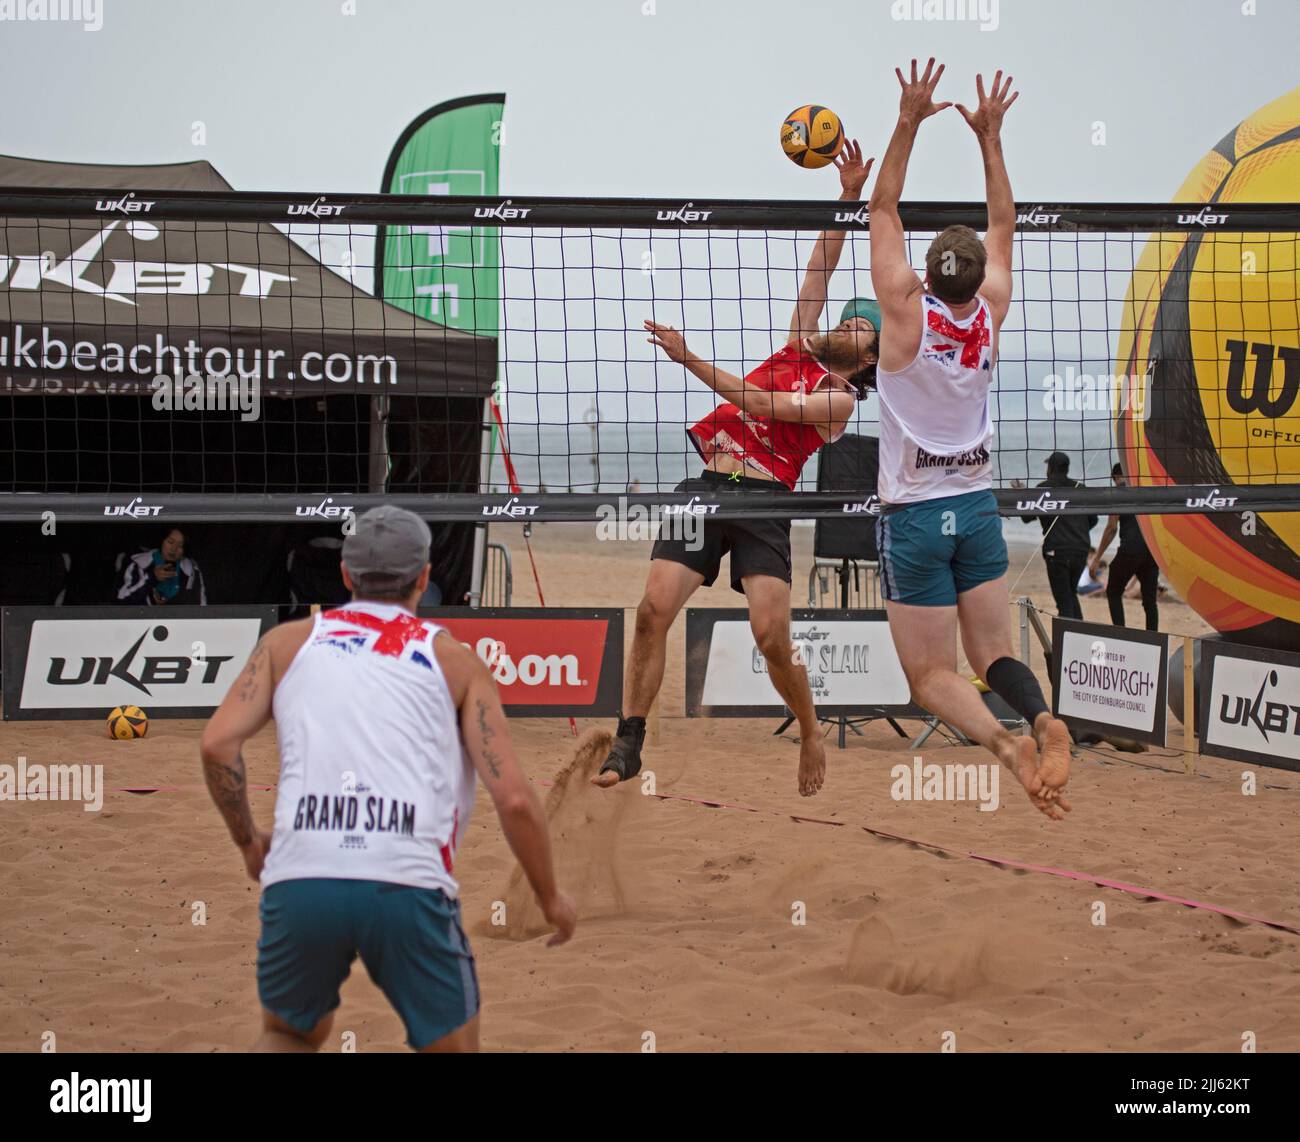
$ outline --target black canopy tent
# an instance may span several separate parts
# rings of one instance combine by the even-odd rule
[[[0,186],[49,193],[63,187],[99,190],[94,216],[0,218],[0,491],[43,493],[303,493],[304,505],[344,492],[476,492],[480,477],[483,405],[496,376],[497,341],[427,321],[369,295],[267,223],[150,221],[150,192],[230,191],[229,184],[206,162],[142,166],[67,164],[0,156]],[[239,560],[220,575],[211,546],[198,536],[215,601],[248,601],[266,589],[265,565],[283,562],[283,547],[306,529],[238,528]],[[155,377],[239,375],[254,377],[261,404],[256,419],[243,419],[238,410],[155,408]],[[469,584],[473,534],[466,524],[435,524],[434,575],[447,602],[461,602]],[[285,222],[330,222],[318,201],[286,212]],[[204,524],[198,531],[212,535],[230,525]],[[107,545],[122,549],[121,524]]]

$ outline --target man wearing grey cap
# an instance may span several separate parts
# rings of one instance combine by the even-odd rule
[[[257,972],[264,1027],[256,1050],[317,1050],[329,1033],[341,986],[357,955],[405,1023],[408,1043],[420,1052],[477,1050],[479,997],[474,959],[462,927],[453,862],[472,810],[477,769],[548,923],[556,929],[550,944],[564,943],[575,929],[575,904],[556,886],[545,816],[516,758],[494,681],[479,658],[434,622],[416,617],[415,606],[429,583],[430,530],[418,515],[386,504],[359,516],[342,547],[342,576],[353,596],[350,604],[275,628],[262,639],[204,731],[202,757],[209,790],[262,893]],[[241,746],[275,717],[281,769],[272,832],[256,828],[249,805]]]

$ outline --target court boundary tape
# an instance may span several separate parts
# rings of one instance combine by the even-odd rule
[[[1021,861],[1011,858],[954,849],[937,843],[893,833],[874,826],[807,816],[779,810],[764,809],[669,793],[649,794],[659,800],[679,800],[708,807],[735,810],[787,818],[794,822],[859,829],[876,838],[908,844],[942,854],[981,862],[1000,867],[1045,875],[1085,883],[1147,899],[1170,903],[1223,916],[1236,922],[1257,924],[1300,936],[1300,926],[1253,915],[1207,902],[1190,899],[1090,873]]]
[[[877,838],[911,845],[945,855],[985,863],[990,865],[1094,885],[1145,899],[1169,903],[1222,916],[1240,923],[1256,924],[1300,936],[1300,926],[1253,915],[1207,902],[1192,899],[1090,873],[1025,862],[1012,858],[955,849],[933,842],[890,832],[870,825],[828,819],[681,794],[657,792],[647,796],[663,801],[672,800],[712,808],[786,818],[798,824],[810,824],[857,829]],[[108,791],[138,794],[207,790],[207,785],[109,787]],[[250,785],[248,790],[267,791],[277,789],[275,785]],[[554,782],[547,779],[530,779],[531,783],[544,787],[552,787]]]

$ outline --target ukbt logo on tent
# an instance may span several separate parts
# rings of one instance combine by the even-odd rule
[[[230,262],[182,262],[136,259],[133,254],[154,252],[140,249],[138,244],[155,242],[164,232],[157,224],[133,217],[129,220],[116,218],[63,257],[52,251],[21,253],[0,254],[0,281],[7,280],[10,291],[41,290],[54,286],[88,294],[129,306],[135,306],[134,296],[142,294],[203,295],[214,291],[224,296],[267,298],[275,287],[298,279],[257,266]],[[153,203],[135,200],[129,194],[119,201],[100,200],[95,208],[100,211],[131,214],[146,213]],[[21,241],[18,230],[11,236]],[[133,256],[115,257],[119,253]]]

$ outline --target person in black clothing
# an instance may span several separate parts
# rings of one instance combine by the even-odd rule
[[[1110,564],[1106,593],[1113,625],[1125,627],[1124,591],[1129,581],[1136,575],[1139,581],[1147,631],[1158,631],[1158,588],[1159,568],[1147,545],[1135,514],[1110,515],[1091,565],[1092,574],[1096,576],[1099,562],[1118,530],[1120,540],[1118,552]],[[1121,465],[1117,462],[1112,469],[1112,481],[1118,488],[1126,485]]]
[[[1091,545],[1089,534],[1098,521],[1098,516],[1059,515],[1055,516],[1021,516],[1026,523],[1038,518],[1044,532],[1043,555],[1054,600],[1060,617],[1081,620],[1083,616],[1077,595],[1078,585],[1088,562]],[[1068,476],[1070,460],[1067,454],[1057,451],[1047,457],[1047,479],[1037,484],[1038,488],[1062,489],[1082,486]]]

